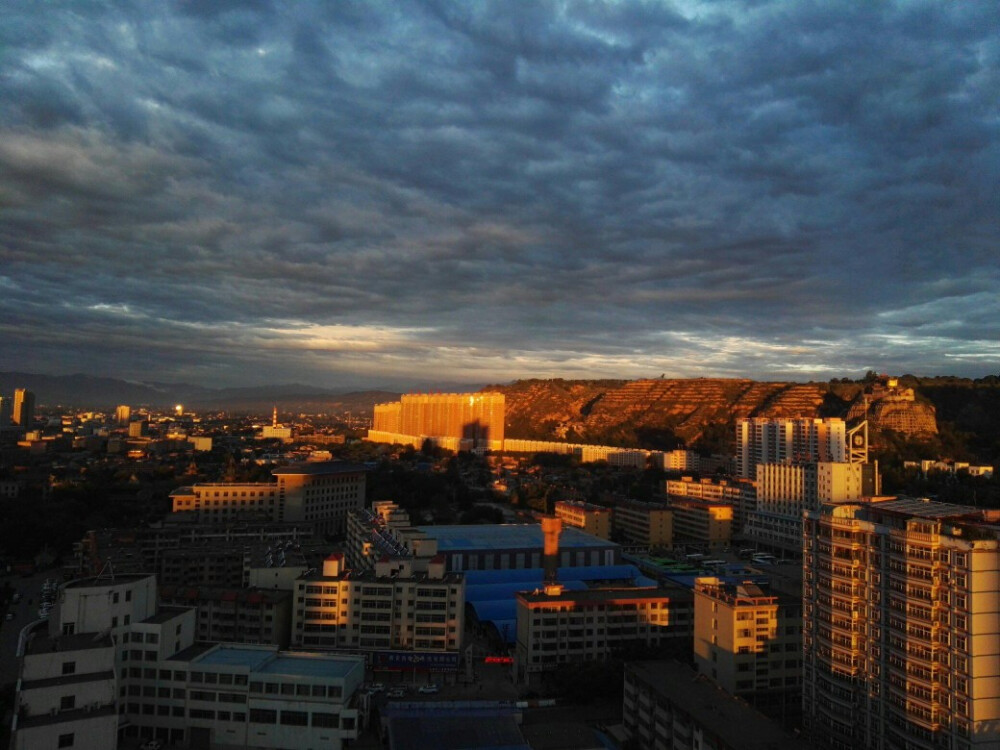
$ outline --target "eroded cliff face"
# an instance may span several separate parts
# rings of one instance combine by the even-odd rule
[[[913,388],[877,384],[859,393],[852,403],[846,415],[847,420],[868,419],[870,428],[877,431],[890,430],[914,437],[930,437],[938,433],[935,407],[928,403],[918,401]]]
[[[669,449],[678,441],[691,446],[708,430],[730,427],[739,417],[861,417],[865,413],[860,385],[833,388],[826,383],[759,382],[751,379],[656,379],[625,381],[528,380],[487,388],[507,394],[507,436],[548,440],[564,440]],[[911,434],[936,433],[933,407],[913,400],[883,400],[869,403],[869,418],[875,424]],[[860,414],[851,406],[860,403]]]

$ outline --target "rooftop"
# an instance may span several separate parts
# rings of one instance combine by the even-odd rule
[[[744,750],[771,750],[776,747],[785,750],[806,750],[807,745],[788,734],[776,723],[771,721],[739,699],[733,698],[689,667],[679,662],[654,661],[630,663],[626,667],[626,672],[631,673],[661,696],[691,716],[707,735],[720,741],[711,745]]]
[[[68,582],[63,587],[67,589],[88,588],[97,588],[107,586],[118,586],[136,582],[147,579],[155,578],[152,574],[120,574],[83,578]]]
[[[243,668],[255,673],[300,677],[320,677],[342,679],[357,669],[364,670],[364,657],[340,656],[302,652],[281,652],[271,647],[257,647],[220,644],[198,654],[193,654],[190,658],[192,665],[207,666],[225,666]]]
[[[109,634],[104,632],[63,635],[52,637],[48,635],[44,627],[35,629],[25,645],[25,655],[34,655],[51,652],[59,652],[78,651],[90,649],[102,649],[114,646]]]
[[[444,553],[471,550],[543,549],[543,537],[540,524],[482,524],[476,525],[421,526],[414,528],[437,540],[439,552]],[[574,528],[562,528],[559,538],[559,545],[561,549],[608,548],[619,547],[615,544]]]
[[[283,475],[315,475],[357,473],[367,472],[367,468],[361,464],[337,461],[327,461],[325,462],[313,462],[296,464],[275,468],[271,473],[276,476]]]

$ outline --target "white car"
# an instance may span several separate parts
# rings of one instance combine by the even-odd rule
[[[418,692],[422,694],[435,694],[440,692],[440,687],[435,684],[427,684],[419,687]]]
[[[149,740],[140,746],[140,750],[162,750],[163,745],[161,741],[153,739],[154,740]]]

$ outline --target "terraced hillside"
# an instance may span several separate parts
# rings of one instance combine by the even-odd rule
[[[488,390],[499,390],[507,395],[507,436],[514,437],[579,441],[660,448],[669,448],[679,443],[691,445],[709,428],[728,425],[738,418],[756,416],[784,417],[844,415],[849,403],[833,395],[825,383],[804,383],[761,382],[744,379],[705,379],[657,379],[626,381],[587,381],[541,380],[519,381],[507,386],[490,386]]]

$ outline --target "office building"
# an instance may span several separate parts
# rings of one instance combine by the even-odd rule
[[[199,521],[225,522],[247,512],[255,513],[268,520],[280,522],[308,522],[314,524],[318,533],[329,534],[341,533],[346,529],[347,513],[363,507],[365,492],[365,467],[344,462],[312,462],[279,467],[272,472],[276,481],[261,483],[204,483],[179,488],[171,493],[174,512],[189,512]]]
[[[446,572],[444,557],[380,560],[372,571],[358,572],[348,569],[343,554],[335,553],[326,559],[320,572],[302,576],[296,581],[292,639],[295,647],[311,649],[368,651],[374,665],[387,667],[405,664],[423,670],[458,670],[465,615],[465,586],[462,574]]]
[[[115,419],[116,424],[120,426],[128,426],[131,418],[131,407],[127,405],[120,405],[116,406]]]
[[[694,589],[694,658],[697,669],[730,694],[759,705],[789,703],[797,707],[801,697],[802,657],[802,605],[799,597],[781,596],[767,584],[748,581],[736,583],[713,577],[696,578]]]
[[[445,447],[456,450],[475,449],[501,450],[504,441],[505,397],[502,393],[485,392],[461,394],[406,394],[396,403],[375,405],[373,426],[367,438],[373,441],[420,445],[427,438]]]
[[[640,750],[807,750],[812,747],[793,736],[742,701],[733,698],[680,662],[644,661],[625,664],[623,718],[625,730],[634,747]]]
[[[815,747],[842,749],[871,748],[878,750],[968,750],[1000,747],[1000,619],[1000,512],[901,497],[877,502],[830,505],[804,513],[803,649],[804,654],[803,707],[805,726]]]
[[[13,413],[12,415],[13,423],[24,429],[31,429],[34,422],[34,418],[36,402],[34,393],[25,389],[15,389],[14,396]]]
[[[611,509],[606,507],[577,501],[556,501],[554,508],[554,513],[556,517],[560,518],[565,526],[576,528],[602,539],[610,539],[613,513]]]

